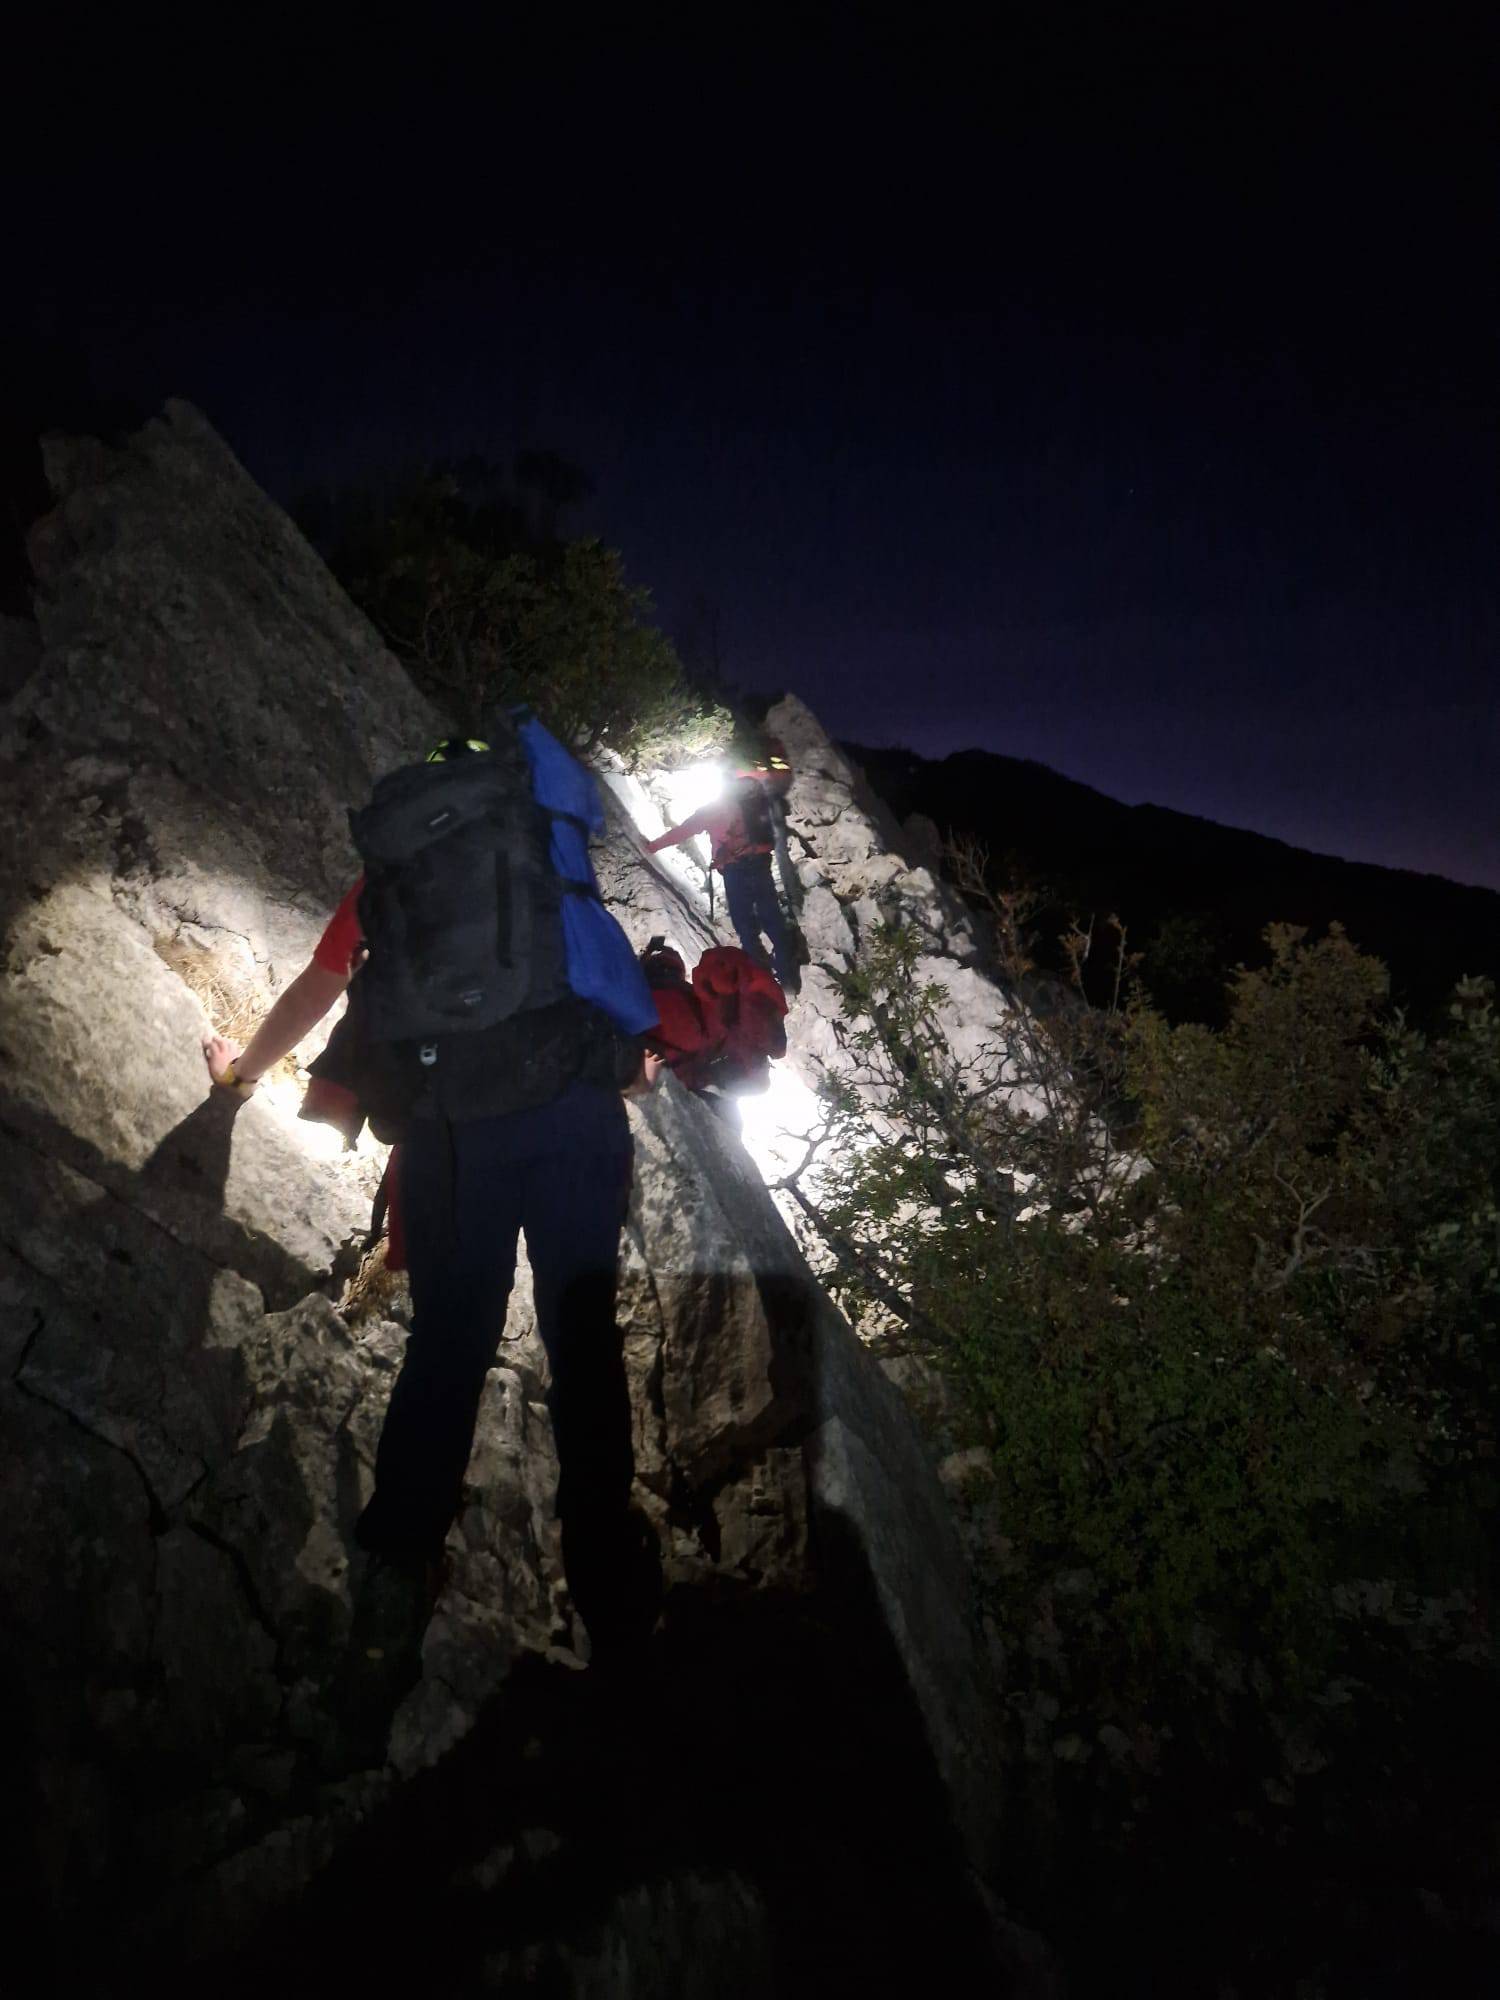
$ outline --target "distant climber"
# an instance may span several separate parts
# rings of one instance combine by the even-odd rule
[[[776,888],[771,859],[777,843],[774,815],[793,775],[782,744],[772,737],[762,745],[743,741],[736,746],[732,774],[722,796],[644,845],[650,854],[684,843],[703,832],[710,837],[710,865],[722,875],[730,918],[745,953],[763,965],[770,964],[784,993],[796,994],[800,989],[801,971],[796,945]],[[762,939],[770,941],[769,956]]]
[[[683,958],[660,937],[655,937],[640,958],[659,1013],[659,1027],[647,1033],[647,1048],[689,1088],[723,1114],[733,1116],[738,1098],[765,1091],[769,1082],[769,1063],[786,1055],[786,999],[770,971],[736,946],[715,946],[705,952],[688,979]]]
[[[378,1137],[398,1139],[396,1189],[413,1299],[413,1324],[377,1451],[375,1490],[354,1531],[371,1560],[357,1594],[352,1649],[387,1661],[385,1697],[396,1697],[415,1678],[422,1631],[435,1599],[443,1543],[459,1503],[484,1381],[503,1328],[520,1231],[533,1269],[538,1330],[549,1359],[565,1574],[597,1662],[629,1653],[655,1622],[661,1587],[655,1536],[630,1506],[633,1465],[630,1411],[615,1306],[618,1246],[632,1179],[632,1140],[620,1096],[648,1089],[659,1064],[643,1050],[658,1013],[628,940],[601,901],[587,846],[604,821],[592,778],[525,712],[491,731],[496,741],[448,740],[421,763],[389,774],[350,824],[366,870],[337,908],[311,958],[241,1053],[217,1036],[204,1044],[212,1082],[244,1096],[348,988],[350,1006],[314,1071],[322,1108],[349,1137],[368,1117]]]

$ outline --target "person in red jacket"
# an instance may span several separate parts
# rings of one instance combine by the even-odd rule
[[[730,917],[745,953],[764,966],[768,958],[762,938],[770,942],[770,962],[781,990],[796,993],[801,978],[773,876],[771,859],[774,843],[771,802],[785,793],[793,775],[780,743],[772,738],[763,756],[747,755],[740,760],[722,796],[645,845],[653,853],[706,833],[711,841],[711,866],[721,873]]]
[[[652,939],[641,955],[641,963],[658,1010],[659,1028],[648,1036],[647,1047],[663,1066],[672,1070],[686,1088],[700,1095],[711,1088],[724,1042],[724,1028],[716,1008],[697,993],[689,982],[682,957],[659,936]]]
[[[618,1247],[629,1198],[632,1142],[619,1094],[639,1095],[653,1079],[642,1030],[628,1037],[590,1015],[556,1041],[563,1063],[527,1066],[537,1022],[522,1011],[500,1024],[508,1039],[488,1056],[500,1107],[455,1119],[404,1098],[387,1131],[374,1060],[316,1065],[322,1100],[303,1107],[353,1137],[367,1115],[378,1136],[401,1135],[400,1164],[390,1183],[399,1257],[410,1271],[414,1318],[377,1449],[375,1490],[352,1531],[367,1558],[354,1589],[349,1641],[332,1700],[337,1727],[325,1748],[331,1770],[382,1755],[392,1709],[420,1673],[420,1641],[441,1583],[444,1541],[459,1506],[483,1387],[503,1326],[519,1237],[524,1229],[533,1272],[538,1332],[550,1361],[548,1397],[559,1461],[558,1513],[565,1575],[596,1664],[612,1665],[635,1655],[655,1623],[662,1588],[654,1532],[631,1505],[632,1421],[615,1301]],[[336,909],[307,964],[274,1005],[244,1049],[218,1035],[207,1036],[202,1049],[212,1084],[243,1099],[352,984],[366,958],[359,881]],[[464,754],[456,741],[436,746],[429,764]],[[361,1037],[347,1015],[337,1028],[357,1051]],[[638,982],[623,933],[624,965]]]
[[[707,1009],[712,1009],[722,1028],[719,1087],[735,1095],[757,1094],[769,1086],[769,1062],[784,1057],[787,1049],[785,1022],[788,1003],[777,981],[766,968],[743,951],[731,946],[716,946],[704,953],[692,975],[693,988]]]
[[[786,1000],[770,971],[735,946],[716,946],[703,955],[689,982],[682,957],[659,937],[653,938],[640,958],[658,1008],[659,1028],[648,1036],[648,1048],[690,1089],[722,1114],[732,1115],[734,1099],[764,1090],[769,1082],[769,1062],[786,1054]]]

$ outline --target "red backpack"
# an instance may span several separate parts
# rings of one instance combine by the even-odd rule
[[[713,1010],[722,1028],[722,1057],[714,1080],[723,1088],[736,1093],[759,1092],[769,1085],[769,1061],[786,1055],[785,1017],[788,1009],[784,993],[771,972],[737,946],[717,946],[704,953],[692,975],[693,991]]]
[[[659,1025],[646,1036],[647,1046],[662,1057],[688,1090],[700,1091],[713,1081],[724,1043],[724,1029],[711,998],[684,983],[659,986],[652,991],[658,1009]]]

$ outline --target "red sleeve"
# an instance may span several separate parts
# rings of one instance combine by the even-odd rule
[[[357,904],[364,883],[362,874],[337,907],[313,952],[313,963],[325,970],[343,977],[349,974],[362,940]]]
[[[684,1057],[701,1053],[714,1039],[714,1025],[705,1016],[705,1011],[696,994],[689,989],[672,986],[656,989],[652,996],[658,1005],[659,1022],[657,1027],[647,1032],[646,1043],[674,1066]]]
[[[709,829],[713,807],[706,806],[686,820],[645,844],[647,852],[656,852],[670,846],[681,844],[699,833]]]

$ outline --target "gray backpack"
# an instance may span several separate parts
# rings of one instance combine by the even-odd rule
[[[548,818],[534,801],[527,755],[513,731],[507,730],[490,750],[401,768],[378,781],[369,805],[350,814],[351,831],[366,872],[358,910],[369,957],[359,976],[366,1034],[375,1041],[429,1043],[451,1035],[468,1036],[569,997],[561,917],[562,887],[550,862]]]

